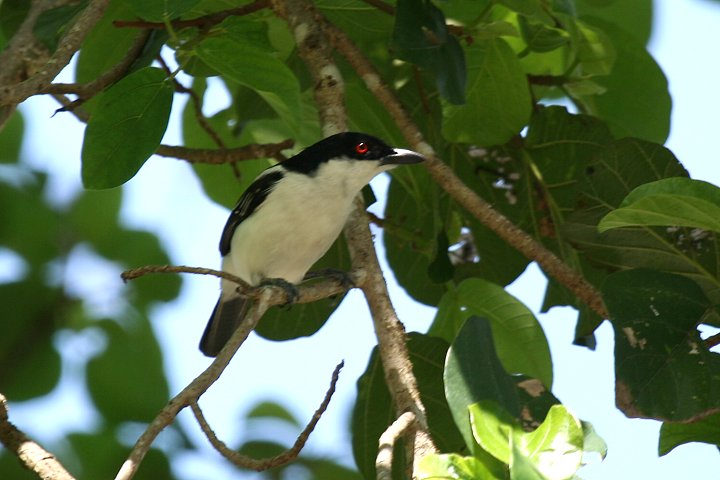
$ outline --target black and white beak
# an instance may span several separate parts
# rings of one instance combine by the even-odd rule
[[[418,153],[410,150],[395,148],[394,153],[386,156],[381,159],[381,165],[393,165],[408,164],[419,163],[425,160],[425,157]]]

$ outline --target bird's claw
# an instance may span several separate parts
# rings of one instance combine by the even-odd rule
[[[262,281],[259,287],[272,286],[280,288],[286,293],[287,302],[281,306],[288,306],[292,305],[296,302],[299,297],[299,292],[297,287],[293,284],[283,279],[279,278],[269,278]]]
[[[337,281],[344,289],[349,290],[357,286],[355,283],[351,274],[347,272],[337,269],[328,268],[325,269],[309,272],[305,275],[304,280],[307,280],[321,278],[331,278]]]

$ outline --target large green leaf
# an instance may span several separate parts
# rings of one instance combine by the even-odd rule
[[[209,66],[229,79],[253,89],[274,109],[281,119],[295,130],[299,128],[301,113],[300,90],[297,78],[284,62],[271,52],[269,42],[259,43],[256,35],[246,36],[247,28],[237,28],[236,21],[225,20],[223,33],[208,37],[195,47],[195,52],[199,58]]]
[[[379,437],[397,417],[385,380],[382,364],[376,347],[371,356],[367,369],[357,382],[358,393],[352,416],[352,434],[353,452],[357,466],[366,479],[375,479],[375,460],[377,453]],[[422,402],[426,408],[431,434],[440,451],[459,451],[463,449],[463,441],[453,423],[443,391],[442,366],[449,344],[438,338],[412,333],[408,337],[408,348],[413,367],[413,372],[417,378]]]
[[[720,413],[716,413],[691,423],[672,423],[666,422],[661,426],[658,450],[659,455],[665,455],[678,446],[690,442],[701,442],[710,444],[720,446]]]
[[[467,75],[464,53],[457,39],[449,34],[444,15],[441,10],[428,0],[398,0],[396,8],[393,35],[393,47],[399,58],[412,62],[427,70],[435,77],[440,95],[452,104],[463,104],[465,100],[466,79]]]
[[[630,1],[608,0],[579,0],[575,2],[578,15],[597,17],[616,25],[625,31],[633,35],[641,44],[645,45],[649,41],[652,30],[653,22],[653,13],[654,9],[652,0],[636,0]]]
[[[586,98],[594,112],[600,117],[608,122],[615,136],[619,138],[630,136],[664,144],[670,129],[670,116],[672,104],[665,75],[641,42],[633,36],[612,24],[596,19],[586,19],[594,26],[598,27],[608,34],[613,40],[617,55],[612,71],[609,75],[595,77],[596,82],[606,89],[605,94]]]
[[[615,330],[616,404],[629,417],[654,418],[668,421],[685,422],[696,420],[720,411],[720,355],[709,351],[701,338],[697,327],[711,311],[713,307],[697,284],[683,276],[652,270],[638,269],[614,273],[607,278],[601,290]]]
[[[72,25],[73,20],[77,14],[86,8],[88,2],[85,0],[79,3],[70,5],[64,5],[54,8],[45,11],[39,15],[33,28],[33,33],[37,39],[41,41],[50,51],[55,51],[58,42],[62,36],[66,33],[68,26]]]
[[[471,451],[475,448],[476,443],[473,436],[469,418],[468,407],[480,401],[489,400],[499,405],[525,428],[531,429],[539,426],[552,405],[558,403],[557,399],[547,390],[539,380],[520,375],[508,375],[496,354],[489,320],[472,316],[467,321],[457,336],[448,353],[445,364],[444,375],[445,394],[453,416],[454,421]]]
[[[510,467],[510,478],[520,480],[535,478],[542,480],[564,480],[572,478],[581,465],[584,441],[583,429],[580,421],[562,405],[553,405],[544,420],[534,431],[528,432],[523,431],[514,419],[495,403],[486,401],[471,405],[469,409],[472,428],[475,439],[482,448]],[[528,477],[528,471],[536,475]]]
[[[601,220],[598,226],[599,231],[603,232],[613,228],[633,226],[666,226],[689,227],[720,232],[720,188],[709,183],[682,177],[676,177],[642,185],[633,190],[617,209],[610,212]]]
[[[121,185],[133,177],[148,158],[155,152],[166,130],[171,108],[174,89],[162,68],[146,67],[127,76],[102,93],[96,108],[88,123],[82,149],[82,179],[86,188],[94,189],[111,188]]]
[[[552,363],[548,343],[541,326],[530,310],[523,304],[505,291],[502,287],[481,279],[469,279],[464,281],[454,289],[447,292],[440,301],[436,318],[428,333],[432,335],[437,335],[451,343],[469,316],[486,317],[491,323],[494,344],[498,355],[506,371],[513,373],[521,373],[540,380],[550,389],[552,382]]]
[[[169,390],[162,366],[162,357],[159,346],[147,318],[125,319],[126,326],[122,327],[113,321],[105,320],[98,324],[107,336],[107,344],[104,351],[87,363],[87,386],[94,403],[108,423],[115,424],[129,421],[150,422],[169,399]]]
[[[492,473],[480,460],[474,457],[466,457],[456,454],[432,454],[421,457],[418,467],[418,471],[414,472],[417,476],[419,480],[475,480],[479,479],[488,480],[494,480],[499,478]]]
[[[530,117],[532,104],[525,74],[515,54],[508,44],[502,39],[479,40],[466,49],[468,77],[467,84],[467,102],[463,105],[446,105],[443,110],[444,115],[442,130],[444,137],[450,141],[487,146],[505,143],[513,136],[518,134],[527,123]]]

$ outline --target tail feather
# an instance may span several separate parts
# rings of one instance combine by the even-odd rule
[[[202,353],[210,357],[215,357],[221,350],[238,327],[242,322],[249,308],[250,304],[249,300],[238,295],[234,295],[230,297],[221,296],[216,305],[212,313],[201,339],[199,347]]]

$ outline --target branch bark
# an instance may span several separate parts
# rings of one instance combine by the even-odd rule
[[[48,86],[57,75],[68,63],[72,57],[77,51],[92,27],[98,22],[108,5],[110,0],[91,0],[88,5],[80,14],[76,20],[59,42],[56,50],[43,66],[38,68],[36,73],[19,83],[8,83],[0,85],[0,106],[13,106],[38,93]],[[16,52],[8,52],[8,55],[19,54]]]
[[[363,268],[368,273],[365,281],[358,286],[362,289],[371,311],[387,384],[392,396],[398,416],[411,411],[416,420],[410,432],[408,443],[413,450],[409,454],[409,464],[414,466],[422,456],[437,450],[428,432],[425,409],[422,403],[405,341],[405,330],[398,318],[390,300],[385,280],[376,255],[362,198],[355,199],[355,207],[345,227],[345,236],[348,242],[353,268]],[[314,94],[324,134],[328,135],[347,130],[347,119],[344,107],[344,84],[340,73],[332,58],[327,35],[323,27],[327,24],[309,3],[302,0],[273,0],[273,7],[280,16],[285,17],[295,37],[300,56],[307,66],[315,82]]]
[[[434,150],[424,139],[420,131],[390,89],[383,82],[378,72],[347,35],[326,21],[325,27],[337,51],[344,56],[369,89],[385,107],[400,129],[412,148],[426,156],[427,160],[423,163],[435,181],[457,202],[476,218],[528,258],[537,262],[546,273],[568,289],[602,318],[608,318],[608,313],[599,291],[580,274],[574,270],[552,252],[497,211],[470,188],[437,156]]]
[[[71,475],[53,455],[37,443],[31,440],[21,431],[9,421],[7,402],[6,398],[0,393],[0,443],[17,457],[27,469],[31,470],[40,478],[46,480],[73,480],[76,478]]]

